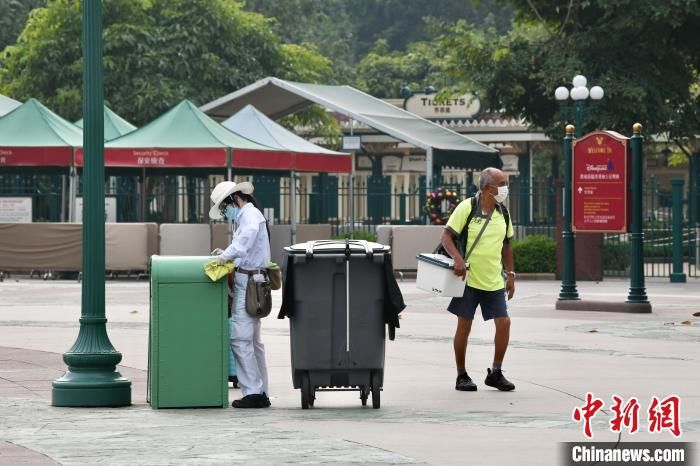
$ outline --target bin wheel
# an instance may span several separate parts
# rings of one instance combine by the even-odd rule
[[[313,406],[312,395],[312,390],[310,384],[310,378],[308,372],[301,373],[301,405],[302,409],[307,409],[311,406]]]
[[[365,386],[360,386],[360,395],[362,406],[366,406],[370,390]]]
[[[380,397],[381,389],[379,379],[379,372],[373,372],[371,376],[371,383],[372,405],[373,409],[380,409]]]

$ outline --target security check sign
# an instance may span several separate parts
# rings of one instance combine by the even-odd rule
[[[612,131],[599,131],[591,133],[573,142],[572,227],[575,232],[626,232],[628,227],[629,210],[628,171],[630,157],[629,138]]]

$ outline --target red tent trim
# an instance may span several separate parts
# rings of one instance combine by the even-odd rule
[[[227,163],[227,153],[226,148],[110,148],[105,148],[105,167],[225,167]],[[75,158],[77,166],[83,166],[84,160],[82,149],[77,149]]]
[[[39,166],[67,167],[71,166],[73,159],[72,155],[73,147],[41,147],[0,147],[0,166],[26,166],[41,167]]]
[[[348,173],[351,171],[351,158],[348,156],[338,156],[319,154],[297,154],[292,152],[280,151],[264,151],[242,150],[233,149],[232,154],[232,165],[234,169],[238,168],[272,170],[284,170],[289,171],[293,170],[309,172]]]

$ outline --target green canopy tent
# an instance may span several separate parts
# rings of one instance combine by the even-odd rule
[[[339,173],[349,173],[351,169],[351,155],[333,151],[314,144],[298,136],[270,119],[252,105],[248,105],[233,116],[221,123],[225,127],[237,133],[245,135],[254,141],[279,150],[288,152],[288,158],[282,166],[278,164],[278,168],[289,168],[291,180],[295,180],[295,171]],[[296,189],[290,189],[290,212],[296,212]],[[295,215],[290,215],[290,221],[292,232],[292,243],[296,242],[296,220]],[[234,158],[234,165],[238,166],[237,162]],[[243,159],[238,163],[246,163]]]
[[[10,112],[21,105],[21,103],[15,100],[0,94],[0,117],[1,117]]]
[[[0,119],[0,170],[5,173],[30,173],[34,175],[40,172],[61,172],[70,174],[68,220],[72,220],[75,197],[75,171],[73,163],[76,148],[81,147],[83,139],[82,130],[54,113],[35,99],[30,99]],[[61,219],[66,219],[62,200]]]
[[[105,142],[112,140],[125,135],[137,129],[136,127],[121,117],[106,106],[104,106],[104,138]],[[83,118],[74,123],[77,126],[82,129],[83,127]]]
[[[212,169],[226,171],[228,180],[232,177],[232,154],[245,155],[245,159],[257,159],[284,156],[280,152],[263,145],[256,143],[226,129],[207,116],[188,100],[184,100],[176,106],[146,125],[126,135],[105,143],[105,167],[113,173],[132,173],[136,168],[141,179],[141,220],[145,220],[145,179],[148,174],[173,174],[210,173]],[[75,160],[78,167],[83,167],[83,151],[77,150]]]

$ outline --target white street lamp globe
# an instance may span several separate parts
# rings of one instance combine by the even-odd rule
[[[561,101],[567,100],[569,96],[569,91],[566,87],[562,86],[559,87],[555,89],[555,96],[556,100]]]
[[[581,87],[579,87],[579,96],[580,100],[584,100],[588,98],[589,96],[589,90],[587,87],[583,86]]]
[[[585,87],[587,84],[587,80],[585,76],[581,75],[577,75],[573,78],[572,82],[574,87]]]
[[[570,92],[571,99],[575,101],[581,100],[580,93],[580,88],[578,87],[574,87]]]
[[[595,100],[599,100],[603,98],[604,94],[604,91],[602,87],[598,86],[593,86],[590,90],[590,95],[591,99]]]

